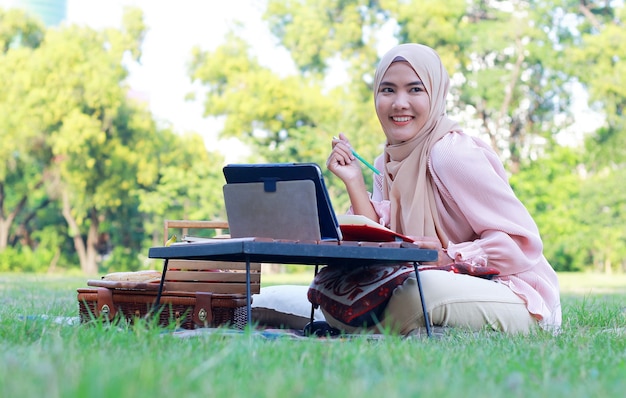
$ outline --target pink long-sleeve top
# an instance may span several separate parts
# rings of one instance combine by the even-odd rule
[[[502,164],[492,149],[481,140],[460,132],[450,132],[432,147],[428,166],[436,187],[435,195],[441,225],[449,239],[447,249],[448,255],[456,260],[479,264],[487,263],[501,272],[494,280],[507,286],[525,301],[529,312],[537,318],[542,329],[558,330],[562,319],[557,275],[543,255],[543,246],[538,229],[532,217],[513,192]],[[382,224],[389,227],[390,221],[390,203],[382,197],[382,177],[375,176],[372,201]],[[383,159],[380,155],[374,163],[379,170],[384,170]]]

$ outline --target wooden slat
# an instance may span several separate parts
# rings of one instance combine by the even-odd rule
[[[196,282],[177,282],[165,281],[165,290],[169,292],[175,291],[190,292],[202,292],[222,293],[224,294],[231,293],[246,294],[246,283],[210,283],[204,282],[200,283]],[[260,284],[251,284],[251,292],[255,294],[260,292]]]
[[[181,228],[204,229],[228,229],[228,223],[225,221],[218,221],[220,220],[213,221],[207,221],[203,220],[199,221],[191,220],[165,220],[165,226],[169,228]]]
[[[185,292],[207,292],[227,294],[246,294],[246,262],[231,262],[188,260],[169,260],[168,265],[168,270],[165,277],[165,290],[170,292],[174,291]],[[182,229],[183,236],[188,234],[187,229],[215,229],[219,235],[222,229],[228,229],[228,223],[223,221],[165,220],[164,231],[164,242],[168,239],[171,229]],[[250,263],[250,270],[251,292],[255,294],[260,292],[261,263]]]
[[[211,272],[201,271],[197,272],[189,271],[172,271],[174,270],[166,272],[166,281],[185,281],[208,282],[218,282],[231,284],[232,283],[246,283],[246,272]],[[261,274],[259,273],[249,275],[252,283],[260,283]]]
[[[186,269],[193,270],[191,269],[204,270],[237,270],[246,271],[246,264],[239,262],[207,261],[197,260],[170,260],[168,263],[168,269]],[[261,272],[261,263],[250,263],[250,268],[251,272]]]
[[[169,229],[182,229],[184,235],[186,235],[188,229],[212,229],[219,230],[218,233],[221,233],[221,229],[228,229],[228,223],[225,221],[210,221],[182,220],[165,220],[164,227],[164,242],[168,240],[169,234]]]

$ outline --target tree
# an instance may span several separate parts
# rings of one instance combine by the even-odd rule
[[[0,7],[0,53],[5,54],[12,48],[37,48],[43,39],[44,35],[44,26],[38,20],[31,18],[23,11],[19,9],[13,9],[5,10]]]
[[[0,45],[2,49],[0,56],[0,69],[4,76],[11,76],[11,79],[1,79],[0,88],[0,158],[0,252],[6,248],[11,237],[10,232],[15,220],[24,212],[30,212],[29,220],[38,208],[47,206],[47,202],[35,200],[32,204],[32,193],[38,191],[43,186],[43,162],[38,159],[45,158],[42,142],[43,137],[37,137],[36,132],[31,129],[32,123],[28,113],[22,105],[24,88],[28,83],[28,78],[21,73],[25,64],[40,45],[44,35],[43,26],[19,10],[10,10],[6,12],[0,9]]]
[[[589,255],[589,263],[597,270],[608,272],[625,269],[626,257],[626,216],[624,210],[626,202],[622,187],[626,171],[626,122],[624,116],[626,109],[626,32],[623,27],[626,16],[626,7],[584,1],[566,2],[570,13],[578,16],[571,41],[572,45],[567,48],[568,72],[588,89],[593,107],[605,116],[605,124],[586,139],[584,165],[586,176],[581,189],[581,212],[577,220],[588,232],[585,246]]]
[[[83,271],[89,274],[97,273],[97,247],[100,241],[100,224],[107,209],[113,209],[121,205],[134,187],[135,174],[137,158],[142,155],[134,150],[140,130],[130,128],[131,118],[144,116],[136,113],[126,99],[126,91],[121,84],[126,73],[121,66],[121,51],[105,51],[105,41],[89,31],[78,32],[71,29],[50,37],[42,57],[47,60],[56,60],[54,70],[49,71],[48,76],[57,76],[58,86],[48,86],[46,102],[49,107],[58,111],[58,127],[51,131],[51,147],[61,179],[59,190],[64,217],[68,224]],[[86,226],[87,232],[84,242],[82,232]]]
[[[549,156],[543,157],[535,161],[528,159],[521,163],[520,172],[511,176],[510,182],[515,192],[534,218],[539,228],[544,245],[544,255],[548,258],[555,269],[561,271],[579,271],[587,268],[588,252],[584,248],[588,231],[582,229],[579,221],[581,204],[583,177],[579,172],[583,157],[581,151],[565,147],[554,147]]]
[[[107,209],[119,207],[134,186],[134,166],[141,155],[134,150],[138,137],[144,130],[131,128],[132,119],[146,117],[127,97],[127,91],[123,83],[127,73],[122,64],[122,58],[126,52],[138,55],[143,26],[140,13],[131,10],[127,15],[125,31],[110,30],[100,33],[90,29],[74,27],[46,32],[45,38],[37,49],[20,48],[7,54],[5,67],[13,69],[15,77],[8,85],[7,95],[2,102],[6,107],[15,107],[7,123],[7,134],[12,134],[21,150],[16,153],[24,157],[32,176],[40,177],[24,179],[29,192],[48,182],[50,192],[61,200],[64,217],[68,224],[83,271],[90,274],[97,272],[96,260],[101,233],[99,226]],[[86,241],[82,239],[85,230]]]
[[[606,124],[593,135],[592,142],[588,142],[587,147],[590,156],[589,160],[591,169],[602,169],[608,164],[616,164],[626,167],[626,109],[626,30],[622,27],[626,17],[626,7],[614,8],[607,5],[593,7],[585,2],[581,2],[579,7],[584,17],[577,27],[581,33],[572,47],[569,48],[567,53],[570,63],[569,71],[588,89],[592,103],[596,109],[602,112],[606,119]]]
[[[10,45],[0,57],[0,71],[13,78],[0,81],[0,132],[3,142],[0,169],[0,237],[4,245],[1,249],[0,270],[53,270],[60,261],[79,261],[82,270],[89,275],[106,270],[134,270],[142,266],[142,253],[147,247],[162,242],[162,223],[165,218],[213,219],[225,217],[220,193],[222,157],[207,151],[201,138],[194,134],[178,136],[166,127],[158,127],[147,108],[129,96],[125,81],[127,74],[125,63],[139,60],[141,43],[145,29],[141,11],[130,9],[125,12],[123,29],[99,31],[73,26],[41,32],[41,40],[34,47]],[[17,26],[12,37],[8,30],[0,30],[0,39],[16,44],[14,37],[27,37],[22,33],[30,23],[15,18],[12,26]],[[28,259],[27,267],[19,258]]]

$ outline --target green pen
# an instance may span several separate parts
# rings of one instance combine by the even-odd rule
[[[365,165],[375,173],[378,175],[381,175],[380,171],[378,170],[371,164],[363,158],[353,149],[351,149],[352,154]]]
[[[353,149],[351,147],[351,153],[360,161],[377,175],[381,175],[380,171],[375,168],[375,167],[362,157]],[[333,137],[334,139],[338,139],[338,137]]]

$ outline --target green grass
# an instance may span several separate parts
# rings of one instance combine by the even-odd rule
[[[391,336],[380,339],[266,339],[249,332],[238,335],[203,335],[182,340],[148,324],[125,327],[70,325],[55,322],[54,317],[75,317],[77,313],[76,288],[86,286],[84,278],[0,274],[0,397],[352,397],[406,397],[427,396],[450,397],[622,397],[626,388],[626,276],[561,275],[564,326],[559,336],[544,334],[512,337],[490,334],[451,333],[440,339],[402,339]],[[264,274],[264,283],[306,283],[311,277],[307,274],[288,278]]]

